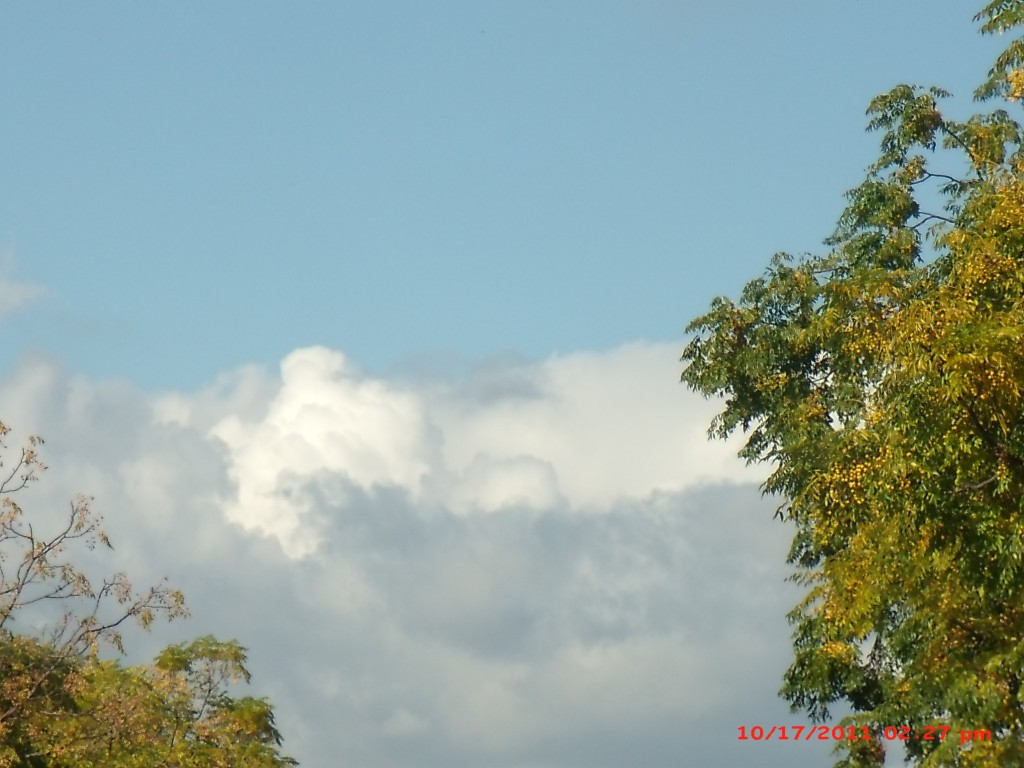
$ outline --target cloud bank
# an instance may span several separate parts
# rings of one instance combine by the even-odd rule
[[[425,768],[458,765],[517,768],[705,764],[812,765],[823,760],[820,746],[736,742],[737,725],[794,723],[774,696],[789,653],[783,614],[797,599],[782,565],[789,533],[755,489],[760,474],[734,458],[736,446],[706,443],[705,428],[715,408],[679,386],[675,348],[635,344],[604,352],[487,366],[459,379],[384,379],[365,376],[340,352],[319,347],[295,350],[274,374],[255,367],[227,373],[204,392],[147,394],[122,383],[86,380],[45,361],[25,361],[0,384],[0,416],[20,431],[44,434],[51,473],[22,502],[44,518],[78,490],[96,495],[117,549],[105,567],[126,567],[140,582],[166,576],[186,591],[194,619],[133,640],[138,653],[208,631],[249,645],[258,694],[271,696],[291,752],[310,767]]]

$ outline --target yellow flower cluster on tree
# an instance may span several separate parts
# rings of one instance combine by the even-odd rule
[[[1011,101],[1019,101],[1024,95],[1024,70],[1015,69],[1007,73],[1008,89],[1007,98]]]

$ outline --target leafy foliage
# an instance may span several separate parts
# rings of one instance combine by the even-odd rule
[[[233,695],[235,685],[249,680],[245,649],[236,642],[223,642],[209,636],[164,649],[153,664],[127,668],[115,661],[100,658],[103,644],[124,652],[119,628],[130,619],[148,629],[159,616],[172,619],[187,615],[182,594],[164,584],[137,592],[124,573],[103,579],[97,587],[67,556],[73,545],[111,546],[86,498],[75,499],[64,522],[53,535],[40,534],[11,497],[35,481],[45,468],[37,453],[42,441],[34,436],[0,482],[0,768],[225,768],[293,766],[295,761],[280,754],[281,736],[274,723],[273,711],[267,700]],[[13,633],[14,619],[32,617],[41,629],[30,635]],[[9,429],[0,422],[0,449]]]
[[[1021,127],[1007,112],[1024,93],[1024,40],[1011,42],[976,95],[1008,102],[1002,107],[956,122],[939,109],[944,90],[900,85],[869,104],[869,129],[881,132],[881,153],[861,185],[853,189],[825,255],[798,258],[776,254],[764,276],[749,282],[736,302],[720,297],[687,329],[696,334],[683,352],[683,381],[705,395],[725,398],[709,433],[720,438],[742,429],[748,436],[740,455],[772,466],[763,490],[782,497],[785,517],[796,526],[789,559],[807,596],[792,610],[794,656],[781,693],[796,708],[824,721],[838,703],[853,712],[846,723],[867,726],[876,734],[885,726],[944,724],[958,730],[991,730],[992,741],[907,741],[908,759],[922,766],[996,766],[1024,764],[1024,399],[1024,158]],[[991,2],[976,18],[985,32],[1011,32],[1024,26],[1024,1]],[[881,766],[885,751],[877,741],[841,742],[841,766]]]

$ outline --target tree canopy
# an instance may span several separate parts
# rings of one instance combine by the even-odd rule
[[[235,684],[249,681],[245,649],[235,641],[223,642],[209,636],[163,650],[153,664],[125,667],[118,658],[104,658],[104,647],[124,652],[120,627],[131,620],[148,629],[157,618],[175,619],[187,615],[183,594],[163,584],[137,591],[123,572],[100,580],[92,579],[70,557],[75,547],[111,546],[87,497],[74,499],[61,525],[49,533],[16,503],[14,495],[28,487],[45,468],[38,453],[42,440],[33,436],[10,467],[5,467],[0,453],[0,768],[271,768],[297,764],[279,752],[281,740],[270,704],[264,699],[235,695]],[[9,429],[0,422],[0,450]],[[15,633],[12,626],[33,626],[32,632]]]
[[[775,255],[764,275],[748,283],[736,301],[718,297],[687,329],[694,335],[683,353],[685,384],[724,403],[708,432],[715,438],[745,432],[742,458],[771,465],[763,490],[780,498],[780,513],[795,529],[789,560],[806,596],[792,611],[794,656],[780,693],[797,709],[822,722],[838,709],[851,712],[844,724],[866,727],[872,737],[838,743],[840,766],[876,766],[884,762],[884,727],[950,725],[950,733],[988,731],[992,739],[911,738],[902,742],[909,760],[921,766],[999,766],[1024,764],[1024,379],[1024,130],[1014,116],[1024,95],[1024,0],[998,0],[976,14],[982,32],[1015,35],[975,94],[980,111],[958,120],[945,112],[942,88],[900,85],[870,102],[868,128],[881,134],[880,152],[863,182],[848,193],[848,204],[821,256]]]

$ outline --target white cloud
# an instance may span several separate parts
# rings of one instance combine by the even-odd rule
[[[228,518],[242,525],[278,537],[289,553],[306,554],[316,545],[316,535],[304,527],[311,500],[302,492],[304,484],[323,474],[339,473],[362,488],[391,484],[418,493],[422,476],[428,471],[424,413],[417,397],[381,381],[368,380],[350,373],[343,354],[319,347],[295,351],[282,361],[280,389],[271,400],[264,415],[257,420],[245,420],[234,414],[226,416],[210,432],[229,449],[231,474],[238,487],[237,499],[228,509]]]
[[[622,498],[643,496],[654,490],[675,490],[711,481],[749,481],[759,476],[735,460],[737,444],[707,444],[706,429],[715,406],[687,392],[678,381],[677,350],[666,345],[634,344],[604,353],[579,353],[506,372],[505,377],[520,389],[509,387],[495,395],[473,398],[473,381],[468,388],[446,393],[435,405],[445,433],[444,456],[454,472],[463,472],[481,458],[501,461],[527,455],[555,467],[559,488],[572,506],[602,508]]]
[[[131,641],[140,652],[208,631],[249,645],[257,694],[271,696],[289,747],[306,767],[425,768],[468,764],[496,768],[615,768],[628,763],[660,768],[687,763],[804,766],[823,760],[820,748],[751,751],[735,740],[736,725],[793,722],[774,695],[788,655],[784,612],[797,598],[781,563],[790,529],[776,522],[730,446],[707,444],[704,432],[712,407],[678,385],[675,349],[639,344],[603,353],[576,354],[539,363],[486,367],[459,381],[378,380],[361,374],[339,353],[321,348],[299,350],[286,357],[277,376],[253,368],[227,374],[206,392],[151,396],[121,384],[90,381],[45,362],[26,363],[0,383],[0,415],[24,432],[43,433],[52,470],[22,503],[26,510],[58,510],[75,491],[95,493],[117,549],[106,564],[89,554],[94,567],[125,568],[142,584],[168,575],[189,597],[195,619]]]
[[[365,491],[380,486],[400,487],[419,503],[441,506],[464,514],[513,506],[543,510],[565,503],[575,510],[600,511],[625,499],[642,497],[654,491],[674,491],[712,481],[749,480],[759,476],[735,460],[736,444],[707,444],[705,430],[714,408],[686,392],[678,382],[673,351],[664,345],[633,345],[605,353],[585,353],[493,372],[462,382],[435,383],[415,391],[412,385],[373,379],[358,374],[340,353],[319,347],[295,351],[283,360],[277,390],[248,416],[228,412],[209,432],[225,444],[238,495],[228,512],[230,520],[278,538],[292,556],[312,553],[321,537],[311,519],[313,489],[341,505],[339,478]],[[190,405],[180,396],[159,403],[159,419],[189,421]]]

